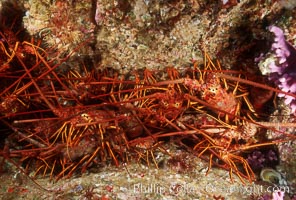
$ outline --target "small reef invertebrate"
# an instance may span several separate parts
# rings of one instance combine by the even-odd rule
[[[261,170],[260,175],[261,180],[274,184],[283,184],[285,181],[281,175],[280,173],[273,169],[269,168],[265,168]]]

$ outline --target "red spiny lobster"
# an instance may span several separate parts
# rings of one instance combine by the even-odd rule
[[[246,118],[241,111],[242,97],[252,112],[252,107],[247,99],[248,94],[239,85],[243,83],[268,89],[271,87],[250,82],[241,78],[228,75],[221,73],[220,66],[216,67],[206,54],[203,71],[194,63],[194,71],[191,75],[184,78],[173,68],[168,68],[167,81],[161,81],[148,70],[144,70],[144,78],[136,74],[132,79],[126,80],[113,70],[89,72],[84,65],[82,72],[71,70],[61,76],[58,72],[59,65],[46,60],[46,51],[30,42],[15,43],[12,49],[13,53],[9,53],[4,44],[0,47],[5,50],[3,55],[7,57],[6,65],[15,59],[23,73],[18,74],[16,83],[6,83],[6,87],[0,95],[1,103],[2,122],[15,133],[14,139],[24,143],[22,149],[11,149],[9,157],[20,157],[22,161],[27,161],[28,167],[31,162],[36,164],[36,173],[51,174],[57,174],[57,178],[72,175],[79,167],[84,172],[93,162],[106,162],[110,157],[117,166],[120,160],[125,160],[126,151],[135,152],[138,160],[144,159],[148,164],[150,158],[157,165],[152,150],[161,149],[161,138],[170,137],[179,137],[178,141],[191,148],[201,157],[209,157],[210,167],[213,163],[231,171],[231,177],[233,172],[241,178],[254,179],[254,175],[247,161],[239,154],[246,149],[272,144],[276,142],[257,141],[253,138],[257,131],[244,134],[239,133],[247,121],[257,125],[261,125]],[[20,53],[24,53],[36,62],[28,63]],[[235,82],[232,86],[232,92],[228,92],[227,79]],[[202,114],[204,118],[204,124],[199,124],[194,122]],[[23,124],[23,128],[17,128],[18,124]],[[233,119],[237,119],[235,124],[231,123]],[[214,128],[221,127],[216,133]],[[191,141],[185,144],[184,139]],[[182,121],[186,117],[190,120]],[[211,119],[215,122],[208,123]],[[244,145],[239,144],[242,140]],[[215,163],[214,159],[220,160]],[[272,89],[276,92],[282,91]]]

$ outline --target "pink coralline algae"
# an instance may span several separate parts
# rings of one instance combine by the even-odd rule
[[[296,49],[288,42],[285,39],[283,30],[278,27],[274,26],[270,26],[269,29],[270,32],[274,33],[275,37],[271,49],[275,54],[277,61],[270,63],[269,67],[271,71],[269,77],[271,81],[275,82],[282,91],[291,93],[296,94]],[[285,98],[285,104],[290,105],[292,113],[296,114],[296,100],[294,97],[283,94],[280,94],[277,96]]]
[[[272,197],[272,200],[283,200],[284,198],[284,192],[282,191],[274,191],[272,195],[273,199]]]
[[[265,194],[258,198],[258,200],[284,200],[284,195],[285,197],[284,191],[281,191],[277,190],[273,192],[272,195],[272,196],[268,194]]]
[[[247,159],[246,159],[252,169],[258,171],[263,169],[261,168],[273,166],[277,164],[278,163],[278,159],[277,155],[274,150],[262,151],[256,150],[254,151],[248,155]]]

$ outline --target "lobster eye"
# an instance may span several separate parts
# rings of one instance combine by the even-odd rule
[[[175,105],[176,108],[179,108],[180,106],[180,102],[176,102]]]
[[[84,113],[80,115],[82,116],[80,117],[82,117],[87,121],[91,120],[90,119],[90,116],[88,114]]]
[[[215,93],[217,92],[217,88],[211,87],[209,89],[210,92]]]
[[[169,103],[165,101],[162,101],[162,103],[164,107],[168,107],[169,105]]]

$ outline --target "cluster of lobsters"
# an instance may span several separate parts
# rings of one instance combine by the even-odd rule
[[[187,147],[197,156],[209,161],[209,169],[214,165],[229,170],[231,178],[234,172],[241,180],[247,179],[252,182],[255,178],[255,174],[244,156],[250,150],[272,145],[283,140],[279,139],[270,141],[258,134],[269,128],[265,125],[256,121],[261,118],[256,111],[257,107],[263,106],[272,99],[274,92],[282,92],[268,86],[247,80],[247,75],[240,72],[229,71],[227,75],[218,62],[216,64],[205,54],[204,64],[193,63],[192,67],[180,73],[174,67],[169,67],[162,71],[138,70],[125,75],[119,74],[116,70],[108,68],[93,67],[89,61],[71,68],[64,67],[69,55],[63,59],[49,58],[47,51],[34,41],[19,41],[11,31],[0,32],[0,75],[2,81],[0,95],[0,121],[3,132],[0,155],[6,160],[15,164],[26,173],[33,170],[37,174],[49,175],[57,178],[68,177],[79,170],[83,172],[96,163],[113,162],[117,165],[121,162],[128,162],[133,158],[157,165],[153,150],[160,149],[165,153],[170,154],[162,145],[169,137],[179,144]],[[260,87],[270,90],[264,93],[264,97],[259,95],[255,98],[250,98],[250,90],[255,87]],[[286,140],[293,139],[286,136]]]

